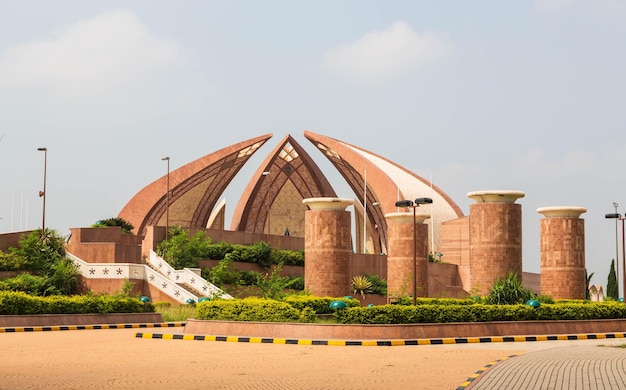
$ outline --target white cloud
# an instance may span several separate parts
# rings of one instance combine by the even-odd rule
[[[429,32],[418,34],[406,23],[399,21],[393,23],[390,28],[386,30],[370,32],[355,42],[339,46],[327,52],[324,56],[322,62],[322,67],[328,71],[354,80],[358,82],[378,82],[393,78],[411,71],[446,55],[448,51],[447,47],[437,36]]]
[[[145,78],[159,70],[180,62],[182,58],[181,51],[174,42],[157,38],[151,34],[136,16],[129,11],[121,10],[104,14],[76,23],[47,39],[33,41],[12,46],[5,50],[0,57],[0,85],[16,88],[43,88],[61,92],[65,95],[81,96],[115,88]]]

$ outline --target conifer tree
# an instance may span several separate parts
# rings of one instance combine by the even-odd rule
[[[607,297],[618,301],[618,295],[619,295],[617,283],[617,279],[615,269],[615,260],[613,259],[611,263],[609,275],[608,276],[606,293]]]

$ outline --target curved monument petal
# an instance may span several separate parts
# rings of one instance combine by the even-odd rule
[[[431,213],[431,207],[434,222],[435,246],[439,246],[441,223],[450,220],[463,216],[462,210],[448,195],[439,188],[428,181],[405,168],[383,157],[359,147],[339,140],[308,131],[304,131],[305,137],[317,147],[339,171],[360,201],[363,202],[363,197],[368,196],[365,203],[369,224],[384,228],[376,230],[381,232],[380,242],[387,243],[385,214],[396,212],[395,201],[401,199],[412,199],[427,196],[433,199],[433,205],[422,206],[421,211]],[[364,190],[367,182],[367,191]]]
[[[286,135],[261,164],[244,190],[234,211],[230,230],[280,235],[286,232],[295,237],[304,237],[304,213],[307,207],[301,203],[303,199],[315,197],[335,197],[336,193],[322,171],[309,155],[291,135]]]
[[[193,161],[169,173],[170,187],[169,214],[169,226],[179,225],[183,227],[192,227],[205,228],[209,220],[212,211],[225,189],[242,167],[257,150],[272,137],[271,133],[231,145]],[[124,207],[117,216],[133,224],[136,234],[144,234],[146,227],[152,225],[166,226],[165,215],[168,208],[167,195],[167,174],[141,189]]]

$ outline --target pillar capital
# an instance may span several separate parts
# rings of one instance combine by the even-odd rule
[[[302,200],[302,203],[308,206],[312,210],[337,210],[342,211],[354,203],[353,199],[342,198],[326,197],[320,197],[316,198],[307,198]]]
[[[395,223],[413,223],[413,212],[397,212],[395,213],[391,213],[385,214],[385,218],[389,219]],[[418,224],[423,223],[425,220],[430,218],[430,214],[416,213],[415,216],[415,222]]]
[[[544,215],[544,217],[549,218],[579,218],[581,214],[587,212],[586,208],[582,207],[570,206],[554,206],[552,207],[542,207],[537,209],[537,212]]]
[[[516,200],[525,196],[525,193],[521,191],[509,190],[488,190],[484,191],[479,191],[469,192],[466,196],[474,200],[478,203],[515,203]]]

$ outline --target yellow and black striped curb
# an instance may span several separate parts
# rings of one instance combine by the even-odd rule
[[[301,339],[273,338],[254,337],[177,334],[144,333],[138,332],[136,338],[180,340],[208,341],[250,343],[279,344],[308,345],[345,346],[405,346],[428,345],[458,344],[502,342],[522,342],[568,340],[611,339],[626,337],[626,333],[579,334],[571,335],[522,336],[471,337],[467,338],[447,338],[395,340],[323,340]]]
[[[0,327],[0,333],[34,332],[58,331],[83,330],[120,329],[145,328],[160,328],[181,327],[185,327],[185,322],[169,322],[167,323],[141,323],[119,324],[108,324],[86,325],[71,325],[49,326],[19,327]]]
[[[505,358],[499,359],[489,363],[469,377],[466,381],[461,384],[456,390],[461,390],[465,389],[471,384],[481,375],[490,368],[499,363],[513,357],[518,356],[516,355],[511,355]]]

